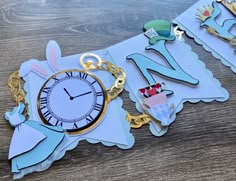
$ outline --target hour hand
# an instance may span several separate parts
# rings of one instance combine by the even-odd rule
[[[69,93],[65,87],[64,90],[70,98],[70,100],[73,100],[73,98]]]

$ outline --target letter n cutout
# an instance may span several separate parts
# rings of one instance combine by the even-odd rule
[[[179,66],[175,60],[171,55],[164,45],[165,41],[161,41],[156,44],[151,46],[146,47],[147,50],[153,50],[160,53],[167,62],[171,67],[171,68],[165,66],[160,64],[149,58],[141,54],[137,53],[132,54],[127,56],[126,59],[129,60],[133,60],[149,84],[151,85],[156,83],[154,79],[149,71],[155,72],[160,74],[166,77],[170,78],[187,83],[191,84],[192,85],[196,85],[200,82],[199,81],[188,74]]]

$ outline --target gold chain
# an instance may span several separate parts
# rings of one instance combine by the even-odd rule
[[[109,101],[117,97],[123,90],[123,89],[125,82],[126,78],[126,74],[122,68],[114,66],[112,63],[106,61],[102,61],[102,64],[98,68],[102,70],[108,71],[113,74],[116,79],[114,85],[112,85],[108,91],[109,97],[110,95],[110,99]]]
[[[129,112],[126,111],[126,119],[130,124],[132,128],[139,128],[143,125],[149,123],[151,120],[150,116],[146,114],[142,114],[137,116],[131,116]]]
[[[114,75],[114,76],[116,79],[114,84],[110,87],[108,91],[109,98],[108,102],[109,101],[117,97],[123,90],[126,78],[126,74],[122,68],[118,67],[107,61],[103,60],[98,56],[96,54],[90,53],[84,53],[80,58],[80,64],[82,65],[84,69],[89,70],[98,70],[96,69],[107,71]],[[84,62],[85,59],[89,57],[92,58],[86,62]]]
[[[23,114],[26,116],[28,115],[28,105],[25,100],[25,93],[23,89],[22,88],[21,83],[21,79],[19,75],[19,71],[16,71],[12,73],[9,77],[8,82],[8,86],[10,87],[10,91],[12,96],[12,98],[18,105],[21,102],[25,104],[25,109]]]

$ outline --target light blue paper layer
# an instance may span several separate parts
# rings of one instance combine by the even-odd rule
[[[191,47],[183,41],[176,41],[172,43],[166,43],[166,47],[174,58],[184,71],[185,71],[193,77],[199,80],[199,84],[195,86],[190,86],[176,81],[172,79],[169,79],[154,73],[152,75],[156,82],[165,82],[168,89],[174,91],[174,94],[167,99],[169,104],[173,103],[175,106],[174,112],[171,117],[173,121],[176,117],[176,113],[180,112],[183,108],[183,103],[187,101],[194,103],[196,103],[200,101],[209,102],[216,100],[221,102],[226,101],[229,97],[229,93],[223,88],[221,86],[220,82],[216,79],[215,79],[210,71],[206,69],[204,63],[199,60],[197,55],[191,51]],[[168,67],[168,65],[166,61],[152,51],[145,50],[145,47],[149,46],[148,39],[142,34],[125,41],[112,46],[107,49],[114,62],[119,66],[123,67],[127,74],[127,84],[126,89],[129,93],[131,99],[136,102],[136,107],[138,111],[143,112],[140,105],[143,99],[138,92],[138,89],[144,87],[148,85],[147,81],[143,78],[141,73],[134,63],[127,60],[126,57],[131,54],[138,53],[150,58],[158,63],[162,64]],[[156,131],[153,128],[154,124],[151,123],[150,129],[153,134],[158,136],[161,133]]]
[[[176,18],[172,21],[173,23],[178,24],[178,26],[182,29],[186,31],[187,35],[193,38],[194,38],[195,42],[202,45],[205,50],[212,53],[212,55],[221,60],[221,62],[225,65],[230,67],[232,71],[236,73],[236,54],[234,51],[233,47],[231,47],[229,43],[222,40],[222,39],[207,32],[206,28],[202,27],[200,27],[201,21],[195,17],[198,12],[197,8],[201,8],[204,6],[211,5],[213,1],[214,0],[200,0],[191,7]],[[217,4],[221,11],[221,14],[216,18],[216,22],[220,25],[222,25],[225,20],[230,19],[235,19],[235,18],[224,6],[219,3],[217,3]],[[230,32],[235,35],[236,35],[236,30],[235,25],[231,30]]]

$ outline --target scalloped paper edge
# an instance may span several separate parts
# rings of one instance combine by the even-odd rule
[[[192,38],[195,42],[203,47],[206,51],[211,53],[214,57],[222,62],[222,64],[226,66],[226,67],[230,67],[231,70],[235,73],[236,73],[236,67],[221,56],[215,51],[212,49],[202,41],[183,25],[175,19],[171,21],[173,22],[171,23],[177,24],[180,29],[184,30],[187,35]]]
[[[112,146],[116,146],[122,149],[129,149],[134,146],[135,140],[135,139],[131,132],[131,127],[128,121],[126,121],[126,113],[124,109],[123,108],[123,100],[119,97],[116,98],[116,103],[119,108],[120,106],[119,112],[120,110],[120,119],[123,119],[122,125],[124,129],[123,129],[126,133],[126,137],[128,144],[126,145],[118,144],[110,142],[102,141],[94,139],[85,138],[84,139],[82,135],[73,141],[68,145],[61,150],[57,155],[57,156],[52,158],[52,160],[44,160],[46,161],[44,165],[36,170],[31,171],[34,172],[38,172],[47,170],[54,162],[63,158],[67,151],[75,149],[78,145],[80,141],[84,140],[92,144],[94,144],[101,143],[102,145],[111,147]],[[28,76],[24,76],[26,77],[23,77],[24,83],[23,88],[25,92],[25,98],[26,102],[31,103],[31,101],[29,93],[30,91],[29,80]],[[32,111],[30,105],[29,108],[29,119],[32,119]]]
[[[43,167],[37,168],[37,170],[33,170],[32,172],[39,172],[47,170],[54,162],[63,158],[67,151],[69,151],[75,149],[78,145],[80,141],[84,140],[92,144],[102,143],[104,146],[110,146],[108,147],[115,146],[116,146],[122,149],[129,149],[134,145],[135,141],[134,136],[130,133],[131,129],[130,125],[126,119],[126,115],[125,110],[121,107],[123,106],[123,102],[121,98],[119,97],[116,99],[118,104],[117,105],[122,108],[121,109],[120,114],[121,112],[121,118],[124,119],[123,123],[124,131],[125,129],[128,134],[126,134],[128,143],[128,145],[117,144],[109,142],[92,139],[83,138],[82,136],[77,139],[74,140],[57,154],[57,157],[52,158],[52,160],[44,160],[46,161]],[[25,99],[29,104],[30,98],[28,92],[29,88],[27,78],[25,77],[23,78],[25,82],[24,85],[24,89],[26,93]]]
[[[208,69],[206,67],[205,63],[199,59],[198,55],[194,52],[192,50],[191,46],[186,43],[184,38],[182,38],[182,43],[186,44],[185,45],[187,50],[190,51],[196,62],[204,69],[207,74],[214,82],[217,87],[221,90],[224,95],[224,98],[217,99],[213,98],[205,99],[191,99],[185,100],[183,99],[175,108],[175,110],[171,117],[171,121],[174,121],[176,118],[176,114],[183,110],[183,105],[185,102],[196,103],[201,102],[199,101],[206,102],[210,102],[214,101],[223,102],[227,101],[229,98],[229,92],[224,88],[222,86],[219,80],[215,78],[214,77],[212,72]],[[131,90],[127,84],[125,84],[125,89],[129,94],[129,98],[133,101],[134,101],[136,106],[136,110],[142,113],[142,109],[139,102],[138,102],[136,97],[134,95],[130,90]],[[160,136],[164,135],[167,131],[162,131],[159,133],[154,129],[152,124],[151,123],[149,129],[154,136]],[[177,40],[176,40],[174,41],[179,41]]]

